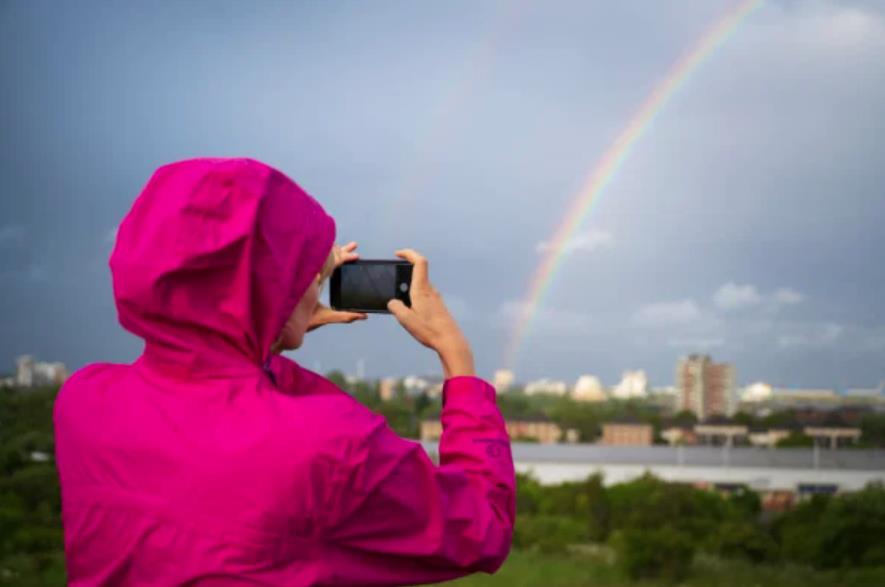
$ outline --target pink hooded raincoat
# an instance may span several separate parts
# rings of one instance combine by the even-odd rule
[[[132,364],[93,363],[77,371],[60,390],[54,412],[69,581],[72,586],[389,585],[438,581],[477,571],[494,572],[508,555],[515,513],[513,465],[508,438],[491,386],[475,377],[455,377],[444,382],[440,466],[435,466],[419,444],[399,438],[384,422],[326,379],[269,350],[310,281],[316,277],[334,242],[334,222],[317,203],[282,173],[251,159],[197,159],[166,165],[156,171],[122,223],[110,262],[120,324],[145,341],[144,353]]]

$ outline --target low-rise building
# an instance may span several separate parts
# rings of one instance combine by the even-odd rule
[[[564,436],[559,426],[547,419],[541,418],[532,419],[506,420],[506,427],[510,439],[516,441],[533,441],[544,444],[556,443]],[[436,441],[442,436],[442,426],[439,419],[424,419],[420,425],[420,437],[422,441]],[[564,440],[569,440],[568,435]]]
[[[787,428],[755,428],[750,430],[748,437],[750,444],[754,446],[773,448],[781,441],[789,438],[792,432]]]
[[[856,443],[860,440],[862,432],[860,428],[841,425],[823,425],[819,426],[808,426],[803,428],[803,434],[825,444],[834,449],[842,445],[849,443]]]
[[[661,436],[669,445],[674,446],[680,445],[685,446],[692,446],[698,444],[698,438],[692,427],[674,425],[665,427],[661,432]]]
[[[843,399],[834,389],[816,388],[774,388],[771,397],[766,403],[776,409],[795,409],[808,408],[829,410],[839,407]]]
[[[611,422],[603,424],[602,437],[599,444],[614,446],[649,446],[653,444],[654,437],[653,428],[650,424],[635,422]]]
[[[748,435],[748,426],[739,424],[724,418],[711,418],[704,422],[699,423],[694,426],[695,433],[703,444],[722,445],[732,446],[746,439]]]

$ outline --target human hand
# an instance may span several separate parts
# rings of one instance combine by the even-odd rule
[[[442,297],[429,281],[427,260],[418,253],[410,249],[396,251],[397,256],[406,260],[413,264],[412,276],[410,288],[411,308],[407,307],[402,301],[394,299],[388,302],[388,308],[406,330],[421,344],[436,351],[440,358],[446,378],[464,375],[475,375],[473,355],[468,342],[457,323],[446,307]]]
[[[317,303],[317,305],[308,324],[307,330],[311,331],[319,327],[327,324],[344,323],[351,323],[355,321],[367,319],[367,314],[358,312],[340,311],[330,308],[321,303]],[[332,252],[334,259],[334,268],[336,269],[346,262],[357,260],[360,254],[356,252],[357,242],[351,242],[343,246],[334,245]]]

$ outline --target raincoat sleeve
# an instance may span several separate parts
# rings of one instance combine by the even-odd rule
[[[443,388],[442,434],[439,446],[440,465],[435,465],[420,444],[397,437],[380,416],[371,416],[369,428],[346,449],[346,460],[336,486],[325,538],[336,584],[385,585],[418,583],[445,580],[478,571],[495,572],[509,554],[515,517],[515,483],[513,462],[505,423],[495,403],[495,391],[489,384],[475,377],[457,377],[447,380]]]

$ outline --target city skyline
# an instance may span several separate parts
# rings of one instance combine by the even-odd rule
[[[0,360],[10,366],[26,352],[64,362],[73,371],[91,362],[132,362],[142,345],[117,323],[107,261],[118,224],[156,166],[192,156],[251,156],[276,166],[318,199],[337,220],[340,241],[357,240],[365,258],[389,258],[398,247],[412,246],[430,258],[432,278],[474,346],[479,373],[489,378],[500,363],[524,304],[525,287],[551,245],[550,238],[585,179],[648,94],[704,32],[738,2],[693,0],[661,3],[539,3],[457,2],[435,5],[324,6],[305,3],[244,9],[221,1],[215,9],[169,2],[142,11],[127,5],[10,3],[0,9],[0,67],[6,91],[0,97],[0,287],[0,315],[4,323]],[[885,378],[885,267],[875,261],[885,249],[885,168],[877,163],[885,152],[885,9],[865,1],[764,2],[666,104],[576,235],[563,245],[561,266],[514,367],[523,382],[550,376],[572,382],[584,373],[615,382],[625,370],[642,368],[653,386],[672,381],[678,357],[700,352],[736,366],[738,382],[802,387],[873,388]],[[350,370],[362,358],[367,376],[440,372],[435,356],[409,338],[390,316],[373,316],[364,323],[324,328],[308,335],[304,349],[287,355],[309,368]]]
[[[676,364],[676,374],[673,381],[662,384],[650,382],[642,368],[623,370],[620,380],[616,383],[607,383],[592,373],[582,373],[571,383],[567,380],[551,377],[529,380],[519,380],[511,370],[499,369],[490,374],[478,374],[493,384],[499,393],[505,393],[515,388],[528,395],[539,393],[569,396],[581,401],[598,401],[640,399],[647,399],[655,394],[680,392],[680,373],[685,363],[698,359],[711,361],[711,356],[691,354],[679,358]],[[736,383],[732,380],[730,388],[739,401],[761,401],[780,393],[831,394],[844,397],[857,397],[864,394],[880,394],[885,401],[885,378],[871,387],[804,387],[774,384],[758,380]],[[58,361],[42,361],[30,354],[16,356],[15,369],[8,371],[0,370],[0,375],[6,375],[0,384],[28,386],[61,383],[70,375],[65,363]],[[357,360],[355,373],[341,368],[314,371],[326,375],[335,371],[354,381],[375,381],[379,383],[382,397],[393,395],[393,383],[402,382],[408,387],[424,390],[431,384],[441,384],[443,378],[442,374],[412,373],[396,375],[366,376],[364,360]],[[725,367],[730,369],[730,378],[734,378],[734,365],[714,363],[714,367]],[[37,377],[38,383],[29,383]]]

